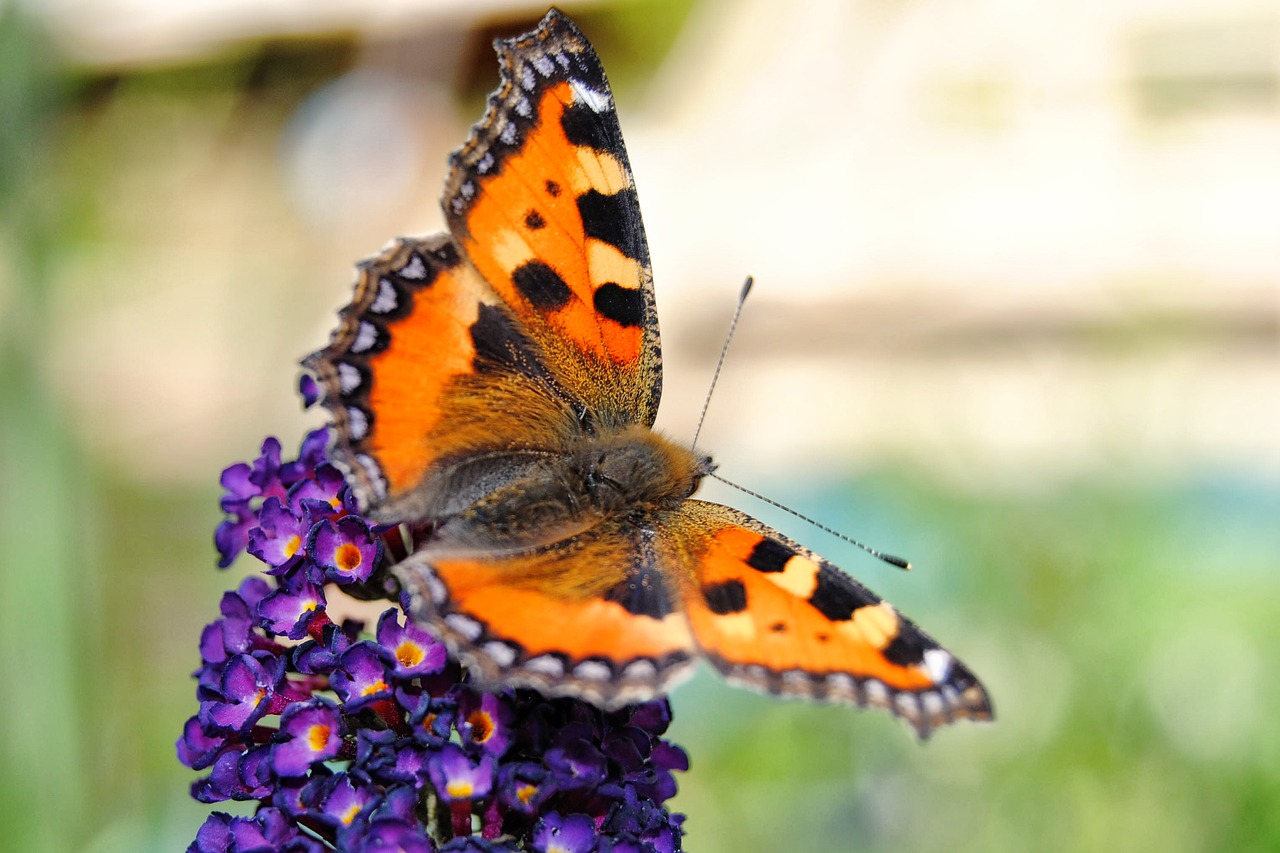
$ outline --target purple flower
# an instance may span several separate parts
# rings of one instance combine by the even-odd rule
[[[315,470],[314,477],[302,480],[292,487],[289,493],[289,505],[300,512],[307,512],[314,518],[330,518],[348,512],[354,513],[355,509],[354,502],[349,499],[345,478],[339,470],[330,464],[324,463]]]
[[[375,701],[391,698],[393,690],[389,682],[390,677],[387,665],[377,645],[367,640],[354,645],[340,656],[338,669],[331,675],[331,685],[348,710],[353,712]]]
[[[219,698],[201,703],[200,720],[207,728],[216,731],[234,730],[243,732],[269,710],[272,699],[284,676],[282,661],[265,654],[239,654],[230,659],[223,670]]]
[[[504,807],[515,813],[527,815],[535,815],[540,811],[541,807],[555,791],[554,783],[549,777],[547,769],[539,762],[526,761],[519,763],[507,763],[500,769],[498,797]]]
[[[394,660],[394,674],[401,679],[438,673],[443,669],[447,659],[446,649],[443,644],[426,632],[409,622],[402,627],[398,620],[398,609],[393,608],[384,612],[380,618],[377,629],[378,644],[390,652]]]
[[[594,821],[588,815],[572,814],[562,818],[557,812],[550,812],[541,818],[534,830],[532,838],[533,849],[539,853],[590,853],[596,846],[596,829]]]
[[[415,739],[428,746],[438,748],[450,739],[457,712],[456,701],[452,696],[437,698],[428,693],[416,693],[400,689],[397,694],[397,702],[409,711],[408,722]]]
[[[190,788],[199,802],[258,802],[252,818],[212,814],[198,832],[190,851],[404,850],[413,853],[494,853],[500,851],[669,853],[680,849],[682,819],[662,805],[676,792],[673,772],[688,768],[687,755],[661,737],[671,719],[666,702],[653,702],[607,713],[574,699],[547,699],[529,690],[482,691],[468,684],[465,668],[447,658],[446,647],[403,612],[385,564],[407,552],[398,526],[372,524],[358,514],[349,488],[326,458],[328,432],[320,429],[305,437],[296,460],[283,460],[278,442],[268,438],[256,460],[228,467],[222,476],[224,521],[215,537],[222,566],[246,548],[261,570],[221,597],[219,616],[200,633],[196,676],[197,713],[184,724],[176,749],[181,762],[204,773]],[[347,595],[386,599],[375,626],[351,619],[335,625],[327,607]]]
[[[338,848],[362,851],[386,851],[394,853],[436,853],[437,848],[419,825],[407,819],[383,818],[370,821],[358,845],[347,843]]]
[[[272,633],[285,635],[292,639],[300,639],[310,633],[316,620],[324,616],[326,601],[323,589],[301,574],[287,576],[284,584],[263,599],[257,607],[263,626]]]
[[[483,755],[475,764],[460,747],[450,743],[442,747],[428,767],[429,778],[439,797],[446,802],[469,801],[487,797],[492,788],[495,766],[493,756]]]
[[[595,787],[605,780],[608,767],[604,755],[580,727],[569,727],[558,739],[561,743],[546,752],[545,763],[554,776],[558,787],[563,790]]]
[[[460,694],[458,702],[458,729],[465,745],[472,746],[497,757],[505,753],[511,738],[510,726],[514,715],[507,700],[498,694],[479,692],[465,688]]]
[[[306,704],[293,704],[281,715],[279,733],[282,740],[271,747],[272,766],[280,777],[297,777],[305,774],[314,764],[332,759],[338,755],[341,745],[341,720],[337,708],[323,699]]]
[[[317,402],[320,396],[320,389],[313,376],[309,373],[303,373],[299,378],[298,388],[299,395],[303,398],[303,408],[309,408]]]
[[[380,540],[375,539],[367,523],[358,516],[345,516],[337,521],[323,519],[312,528],[307,543],[307,550],[324,572],[326,579],[339,583],[366,581],[371,576],[381,554]]]
[[[291,512],[279,498],[271,497],[264,502],[259,515],[259,526],[251,530],[249,536],[248,553],[275,569],[272,575],[291,565],[306,554],[300,554],[308,527],[306,519]]]
[[[378,803],[380,799],[379,795],[369,788],[355,786],[349,774],[341,773],[329,778],[328,791],[320,800],[320,819],[335,827],[354,824],[358,816]]]

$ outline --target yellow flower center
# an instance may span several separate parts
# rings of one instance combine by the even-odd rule
[[[401,665],[408,667],[412,667],[421,663],[424,658],[424,652],[422,648],[419,644],[408,641],[404,641],[395,649],[395,656]]]
[[[318,752],[326,746],[331,732],[330,726],[321,724],[317,724],[310,727],[307,736],[307,741],[310,748],[314,751]]]
[[[335,556],[335,562],[337,566],[341,571],[348,572],[352,571],[361,565],[362,559],[360,551],[358,547],[351,543],[345,543],[338,547]]]

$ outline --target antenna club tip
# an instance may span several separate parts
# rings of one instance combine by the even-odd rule
[[[754,282],[753,276],[747,276],[741,291],[739,299],[740,302],[745,299],[751,290]]]
[[[910,562],[900,557],[888,554],[881,554],[881,560],[903,570],[908,571],[912,569]]]

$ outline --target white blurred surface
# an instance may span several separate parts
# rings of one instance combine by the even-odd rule
[[[689,436],[734,298],[747,273],[758,281],[703,435],[731,477],[818,463],[829,470],[895,460],[966,480],[1022,486],[1054,477],[1161,476],[1203,465],[1280,476],[1280,2],[816,2],[788,7],[751,1],[701,3],[651,82],[619,91],[619,110],[647,221],[664,335],[666,398],[661,422],[675,436]],[[446,158],[480,114],[455,107],[449,73],[472,26],[508,4],[392,3],[366,19],[363,4],[203,3],[187,9],[136,0],[58,0],[44,10],[69,44],[178,44],[193,52],[192,26],[225,47],[239,37],[342,26],[363,34],[362,60],[349,76],[313,94],[289,124],[237,124],[145,99],[111,107],[106,121],[149,122],[149,156],[119,162],[105,186],[122,221],[96,250],[68,258],[50,369],[90,440],[158,477],[206,477],[210,466],[246,454],[252,433],[301,431],[289,390],[298,357],[321,345],[349,291],[350,264],[399,234],[435,229]],[[74,282],[95,283],[87,300]]]

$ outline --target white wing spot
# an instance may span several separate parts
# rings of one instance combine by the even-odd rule
[[[564,672],[564,666],[561,660],[551,655],[540,655],[526,661],[522,666],[526,670],[556,678],[563,676]]]
[[[445,617],[445,624],[469,641],[474,642],[482,634],[482,626],[478,621],[459,613],[452,613]]]
[[[610,667],[603,663],[596,661],[584,661],[576,666],[573,671],[573,675],[578,678],[585,680],[602,682],[609,680],[612,674]]]
[[[514,663],[517,654],[515,649],[510,645],[504,642],[498,641],[492,641],[485,644],[482,648],[483,652],[502,668],[508,668]]]
[[[515,123],[508,123],[501,131],[498,138],[504,145],[514,145],[518,139],[518,131]]]
[[[541,76],[550,77],[555,70],[555,66],[551,59],[545,55],[537,55],[531,61],[532,65]]]
[[[378,336],[378,330],[373,324],[366,322],[360,322],[355,338],[351,346],[351,352],[356,353],[366,352],[376,344]]]
[[[584,104],[595,113],[600,114],[608,112],[611,108],[611,99],[607,93],[603,93],[591,88],[581,81],[571,79],[570,84],[576,101]]]
[[[633,680],[642,680],[648,682],[653,681],[657,675],[657,669],[651,661],[641,659],[628,664],[623,670],[621,675],[624,679]]]
[[[856,682],[852,677],[844,673],[833,673],[828,675],[826,680],[829,691],[837,695],[848,697],[852,697],[856,695]]]
[[[532,107],[528,98],[522,97],[514,104],[514,111],[523,118],[527,119],[531,117],[532,113]]]
[[[346,409],[348,426],[348,430],[352,440],[357,441],[361,441],[367,436],[368,428],[368,419],[366,413],[359,407],[351,406]]]
[[[495,163],[495,159],[491,152],[486,152],[481,159],[477,162],[476,169],[479,174],[484,175],[491,171]]]
[[[527,91],[532,91],[536,88],[537,81],[532,68],[527,65],[525,65],[520,68],[519,74],[521,87]]]
[[[434,573],[426,575],[425,582],[433,603],[437,605],[441,605],[447,600],[448,596],[447,589],[441,580]]]
[[[395,310],[398,305],[398,294],[393,284],[387,278],[381,278],[378,284],[378,293],[369,310],[376,314],[384,314]]]
[[[923,667],[931,679],[936,683],[944,683],[949,677],[954,659],[950,653],[940,648],[932,648],[923,653]]]
[[[356,461],[360,466],[375,490],[375,497],[381,498],[386,496],[386,483],[379,465],[372,457],[366,454],[357,454]]]
[[[811,680],[806,672],[799,670],[789,670],[781,674],[781,678],[784,691],[793,695],[811,695],[813,691]]]
[[[357,389],[361,385],[362,379],[360,372],[357,368],[350,364],[344,362],[340,362],[336,365],[341,395],[346,395]]]
[[[417,253],[411,255],[410,260],[398,271],[398,275],[404,278],[412,280],[420,280],[425,278],[427,272],[425,263]]]
[[[874,705],[883,706],[887,706],[889,700],[890,692],[884,683],[880,681],[872,679],[867,681],[864,685],[864,691],[868,702]]]

